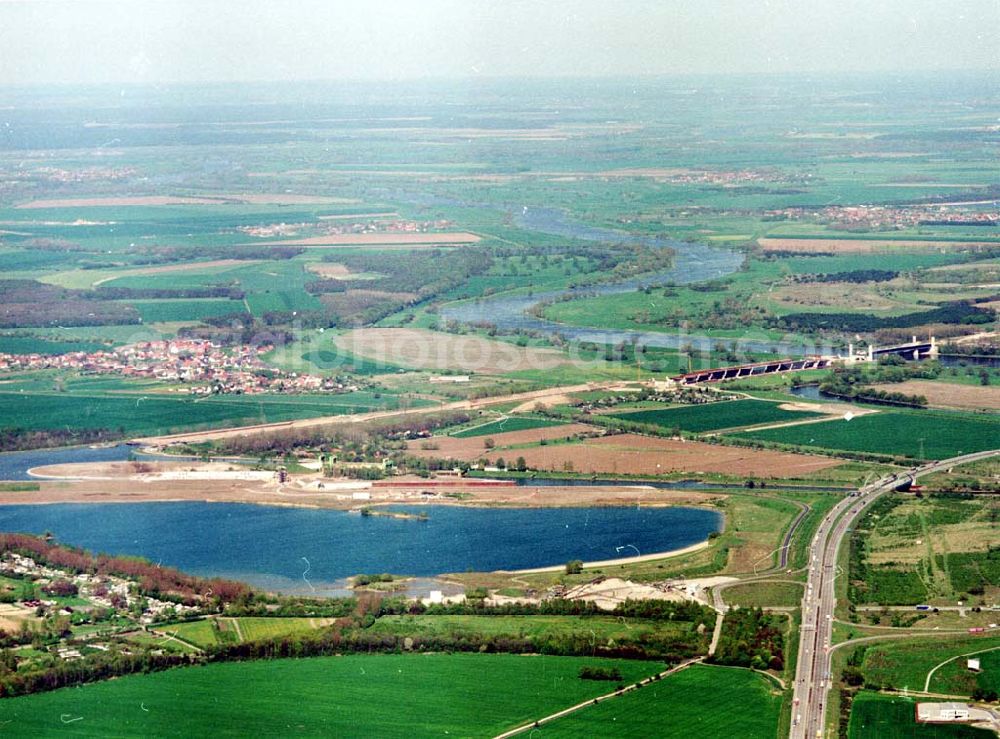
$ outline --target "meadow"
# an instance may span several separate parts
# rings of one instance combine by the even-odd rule
[[[831,450],[870,453],[919,459],[945,459],[963,454],[994,448],[1000,432],[1000,417],[995,416],[926,411],[882,410],[876,413],[857,417],[850,420],[839,419],[798,428],[790,427],[736,433],[732,436],[769,442]]]
[[[175,737],[246,736],[248,731],[261,736],[333,736],[354,737],[489,736],[609,691],[609,683],[579,679],[579,669],[586,665],[617,668],[629,684],[663,669],[658,663],[542,656],[438,654],[434,655],[364,655],[212,664],[114,680],[4,701],[5,731],[24,736],[65,736],[69,722],[74,736],[154,736]]]
[[[1000,552],[996,542],[995,521],[1000,511],[995,498],[984,496],[953,497],[931,496],[923,499],[901,495],[882,498],[866,512],[851,541],[851,598],[854,602],[914,605],[918,603],[949,604],[956,600],[995,599],[1000,590]]]
[[[876,686],[891,686],[900,690],[905,688],[923,690],[929,671],[952,657],[959,658],[934,671],[929,688],[931,692],[959,695],[970,695],[978,687],[995,690],[1000,689],[997,675],[1000,668],[1000,637],[959,637],[942,640],[897,641],[867,646],[861,667],[866,683]],[[996,650],[979,654],[984,670],[978,675],[969,671],[962,655],[990,649]]]
[[[748,739],[773,739],[777,734],[781,700],[774,683],[761,675],[744,669],[699,665],[694,666],[616,698],[585,708],[532,731],[543,737],[563,737],[572,738],[585,736],[684,739],[691,737],[737,736]]]
[[[779,403],[759,400],[735,400],[673,408],[627,411],[611,414],[615,418],[636,423],[650,424],[668,429],[678,428],[684,431],[701,432],[741,427],[767,423],[804,420],[823,417],[818,413],[782,409]]]
[[[419,636],[452,636],[458,640],[465,634],[526,639],[538,645],[561,643],[615,644],[622,647],[632,645],[650,650],[655,654],[658,648],[668,652],[686,647],[692,654],[707,648],[706,640],[696,633],[693,623],[648,620],[607,616],[580,617],[568,616],[482,616],[422,615],[418,616],[384,616],[378,619],[370,630],[379,633]]]

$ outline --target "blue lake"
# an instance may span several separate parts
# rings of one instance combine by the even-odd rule
[[[198,575],[229,577],[274,590],[332,594],[342,588],[344,578],[359,573],[386,572],[422,576],[470,570],[520,569],[561,564],[571,559],[594,561],[676,549],[698,543],[722,528],[723,516],[715,511],[691,508],[616,507],[540,509],[494,509],[451,506],[398,506],[392,510],[429,513],[428,521],[372,517],[342,511],[272,507],[251,505],[178,502],[129,504],[0,506],[0,531],[53,533],[58,541],[98,552],[136,555]]]

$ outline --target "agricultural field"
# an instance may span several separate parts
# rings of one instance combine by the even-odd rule
[[[926,397],[929,405],[933,407],[955,408],[967,410],[992,411],[1000,411],[1000,387],[991,386],[987,387],[976,385],[959,385],[955,383],[923,380],[909,380],[902,383],[890,383],[872,386],[876,389],[897,392],[910,395],[918,395]]]
[[[304,736],[409,737],[446,735],[487,737],[609,691],[607,682],[579,679],[578,672],[585,665],[617,668],[629,684],[663,669],[661,663],[540,656],[441,654],[435,655],[367,655],[212,664],[114,680],[4,701],[6,730],[19,735],[52,736],[66,732],[64,719],[72,719],[75,736],[162,736],[173,737],[244,736],[249,725],[260,735],[284,736],[291,725]]]
[[[796,409],[789,409],[778,403],[758,400],[736,400],[672,408],[622,412],[611,414],[615,418],[635,423],[649,424],[668,429],[676,428],[695,433],[770,423],[787,422],[820,418],[824,414]]]
[[[50,392],[0,392],[0,417],[16,420],[18,427],[26,430],[65,429],[105,429],[123,435],[150,435],[185,429],[254,424],[332,415],[347,414],[398,407],[398,398],[390,394],[359,392],[337,394],[267,395],[221,395],[202,397],[186,394],[166,395],[147,392],[140,386],[130,393],[112,392],[66,393]]]
[[[882,695],[867,691],[859,692],[853,702],[847,736],[851,739],[984,739],[995,736],[991,731],[959,725],[940,725],[918,724],[915,719],[915,699],[891,695]]]
[[[569,361],[565,354],[551,349],[520,347],[514,344],[470,335],[456,335],[417,329],[372,328],[352,331],[338,336],[335,340],[337,347],[357,356],[392,365],[412,368],[444,370],[448,369],[491,374],[506,373],[527,370],[550,370]]]
[[[1000,500],[995,496],[948,496],[936,495],[924,498],[896,495],[876,501],[860,521],[851,540],[850,598],[857,603],[914,605],[918,603],[949,604],[957,600],[995,602],[1000,594],[1000,549],[998,545],[997,528],[1000,517]]]
[[[801,477],[837,465],[835,460],[820,457],[719,445],[641,436],[634,434],[622,434],[582,440],[574,443],[525,448],[518,453],[525,457],[529,469],[598,474],[662,475],[672,472],[697,473],[717,473],[736,477],[781,478]],[[492,462],[495,455],[483,454]]]
[[[933,411],[882,410],[878,412],[849,419],[840,419],[799,427],[788,427],[736,433],[734,437],[835,451],[855,452],[922,459],[944,459],[967,453],[994,448],[1000,433],[1000,417]]]
[[[328,623],[326,619],[285,617],[240,617],[236,618],[220,618],[167,624],[157,628],[161,633],[171,635],[202,648],[220,644],[237,643],[304,633],[317,629]]]
[[[695,665],[637,690],[579,711],[540,727],[536,734],[546,737],[577,737],[584,736],[685,738],[695,736],[735,736],[757,739],[773,739],[777,733],[781,700],[776,684],[761,675],[743,669]]]

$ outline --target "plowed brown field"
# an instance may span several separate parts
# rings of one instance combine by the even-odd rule
[[[655,475],[671,472],[720,473],[741,476],[786,478],[800,476],[840,464],[837,460],[814,456],[639,436],[632,433],[589,439],[573,444],[550,445],[517,450],[517,454],[524,457],[529,467],[540,470],[569,471],[588,473]],[[492,453],[484,455],[492,462],[499,456],[511,456]]]

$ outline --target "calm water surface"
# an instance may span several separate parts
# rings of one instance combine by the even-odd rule
[[[273,590],[326,592],[342,587],[342,579],[354,574],[386,572],[422,576],[469,570],[519,569],[560,564],[572,559],[592,561],[664,551],[699,543],[722,527],[722,514],[706,509],[633,507],[535,509],[494,509],[451,506],[403,506],[392,510],[429,513],[427,521],[362,516],[344,511],[288,508],[250,505],[179,502],[128,504],[66,504],[31,506],[0,506],[0,531],[52,532],[60,542],[99,552],[136,555],[198,575],[231,577]]]

